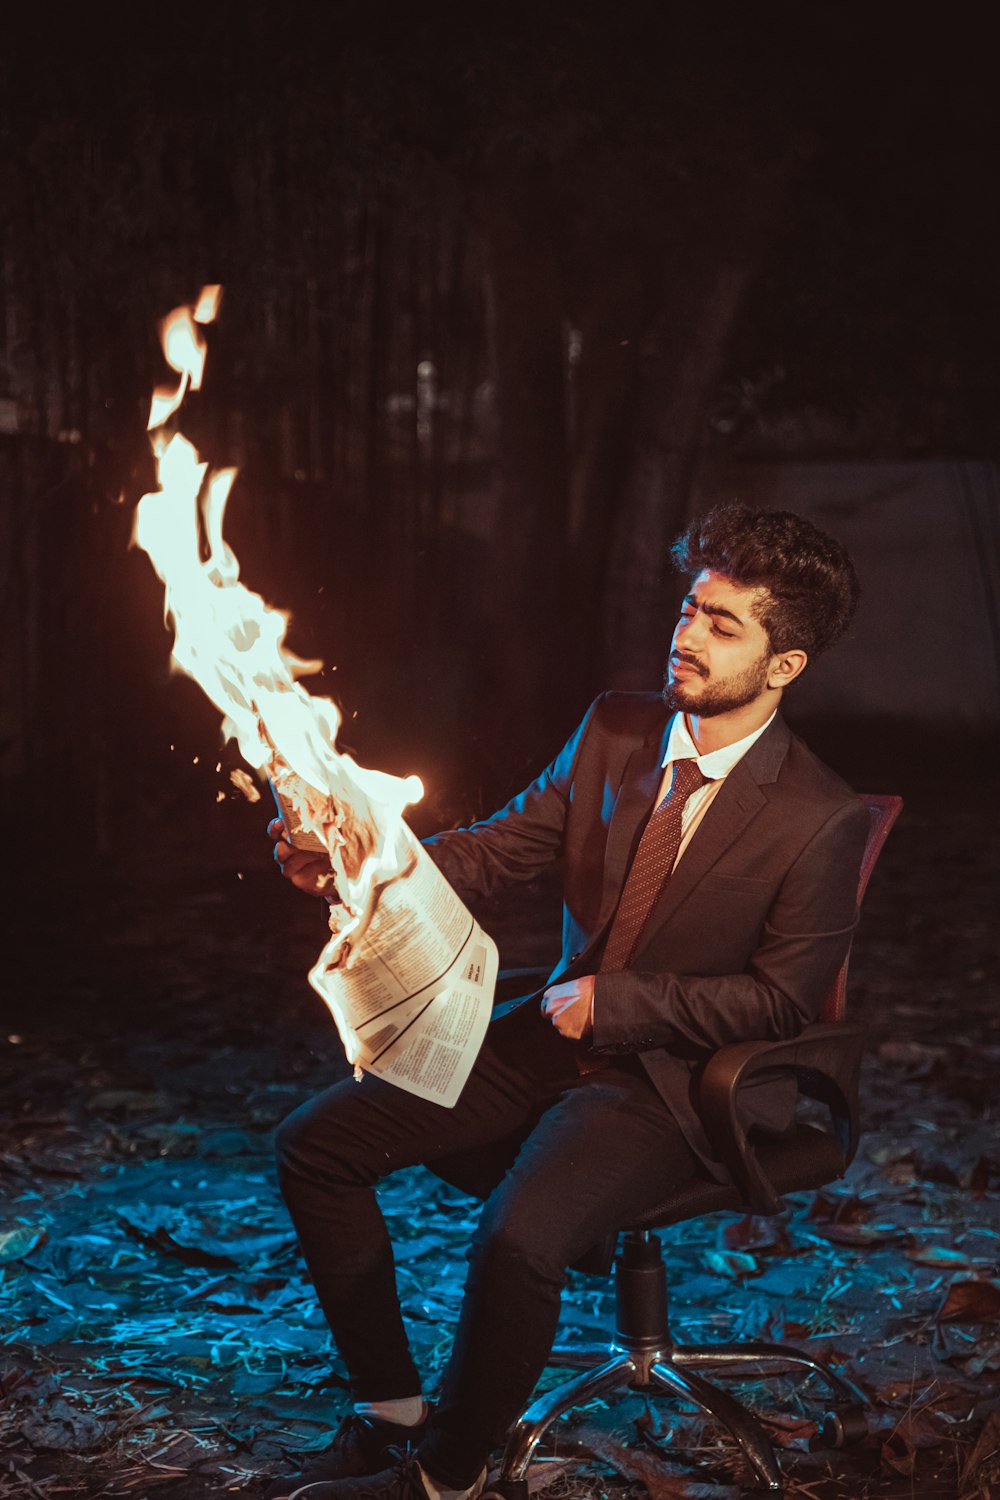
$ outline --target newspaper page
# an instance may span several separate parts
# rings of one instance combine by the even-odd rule
[[[382,887],[359,946],[348,962],[310,976],[338,1022],[351,1061],[408,1091],[447,1107],[453,1107],[476,1059],[491,1013],[498,966],[495,941],[483,931],[422,847],[413,840],[415,859],[407,873]]]
[[[328,1006],[340,1032],[349,1061],[406,1090],[449,1108],[455,1104],[473,1065],[490,1018],[498,968],[498,950],[405,824],[400,825],[392,872],[374,887],[360,916],[334,904],[329,918],[332,936],[310,975],[310,981]],[[289,838],[297,847],[326,852],[326,845],[314,830],[320,819],[316,808],[326,797],[284,771],[271,784]]]

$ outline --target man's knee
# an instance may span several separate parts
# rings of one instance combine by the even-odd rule
[[[347,1146],[347,1132],[339,1127],[336,1091],[329,1091],[297,1107],[277,1128],[273,1139],[280,1182],[303,1175],[335,1180],[357,1170],[359,1153],[355,1152],[353,1164]]]
[[[308,1103],[298,1107],[282,1121],[275,1131],[274,1140],[274,1147],[279,1173],[294,1167],[307,1152],[311,1129],[309,1117],[309,1107]]]
[[[353,1080],[345,1080],[296,1108],[276,1130],[274,1140],[280,1184],[306,1179],[333,1187],[372,1187],[400,1165],[397,1140],[377,1108],[373,1110],[362,1096],[362,1091]]]
[[[525,1269],[547,1280],[562,1283],[570,1257],[567,1246],[566,1225],[527,1204],[508,1204],[497,1208],[487,1205],[470,1245],[468,1255],[472,1275],[501,1272],[510,1266]]]

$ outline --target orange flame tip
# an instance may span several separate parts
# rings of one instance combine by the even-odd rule
[[[221,300],[222,288],[220,284],[210,284],[203,287],[193,312],[194,321],[200,324],[206,324],[215,320]]]
[[[147,423],[147,430],[152,431],[162,426],[182,405],[188,386],[188,378],[183,376],[176,389],[168,387],[157,387],[152,395],[149,417]]]

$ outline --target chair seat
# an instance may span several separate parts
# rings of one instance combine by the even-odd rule
[[[761,1166],[779,1194],[818,1188],[843,1175],[847,1165],[844,1155],[833,1136],[813,1125],[799,1124],[787,1135],[757,1143],[756,1150]],[[738,1189],[732,1183],[723,1183],[701,1176],[684,1183],[667,1199],[630,1224],[628,1228],[642,1230],[664,1227],[716,1211],[747,1211],[747,1207]]]
[[[818,1188],[842,1176],[848,1164],[844,1153],[830,1133],[813,1125],[799,1123],[785,1136],[765,1139],[755,1145],[758,1160],[779,1195]],[[672,1195],[623,1227],[626,1232],[662,1228],[710,1213],[723,1211],[746,1213],[751,1211],[736,1185],[700,1176],[681,1184]],[[619,1233],[614,1230],[573,1263],[573,1269],[593,1276],[608,1276],[613,1268]]]

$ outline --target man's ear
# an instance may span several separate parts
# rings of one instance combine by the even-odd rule
[[[795,649],[778,654],[772,657],[767,680],[769,687],[776,689],[785,688],[803,672],[808,662],[807,652]]]

